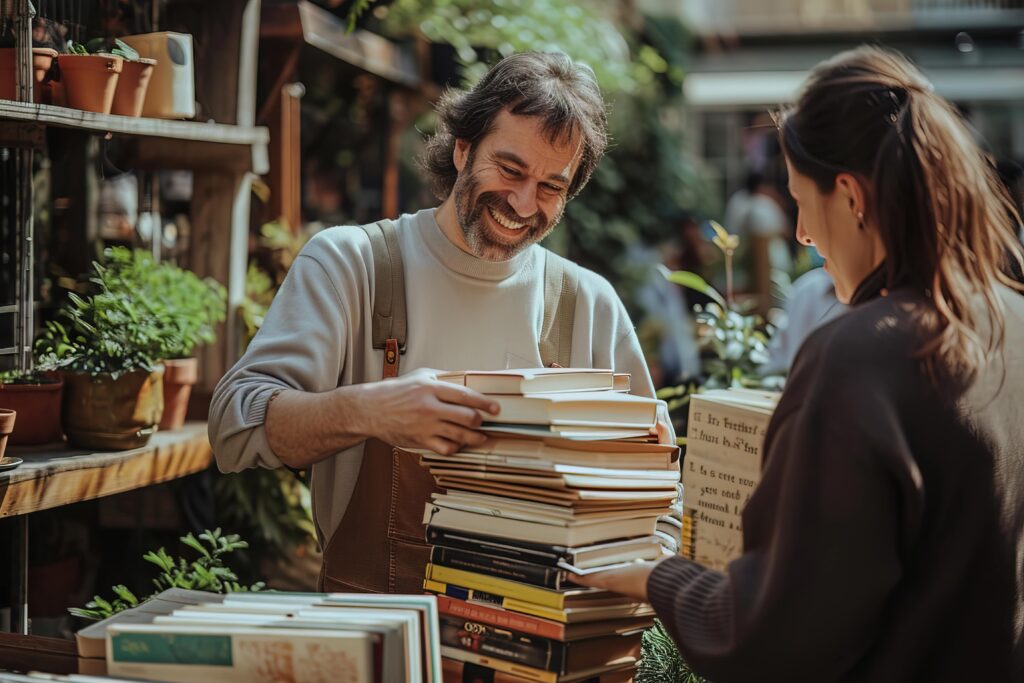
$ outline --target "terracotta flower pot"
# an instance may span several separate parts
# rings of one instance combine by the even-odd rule
[[[163,408],[162,365],[151,371],[135,371],[122,374],[115,381],[110,374],[93,375],[86,373],[64,372],[65,384],[62,417],[64,431],[72,445],[89,449],[123,450],[145,446],[161,418]]]
[[[3,457],[9,437],[13,431],[16,417],[16,411],[8,409],[0,409],[0,458]]]
[[[33,70],[34,76],[33,99],[36,104],[44,101],[47,88],[43,83],[46,75],[52,65],[53,59],[58,55],[57,51],[49,48],[37,47],[33,49]],[[15,73],[16,52],[15,48],[0,48],[0,99],[15,100],[17,91]]]
[[[165,372],[163,379],[163,389],[164,411],[159,426],[160,430],[171,430],[180,428],[184,423],[188,407],[188,403],[192,388],[198,379],[198,362],[196,358],[164,360]]]
[[[136,117],[141,115],[147,90],[152,77],[156,60],[144,58],[140,58],[135,61],[125,61],[120,75],[118,79],[111,111],[112,114]]]
[[[108,114],[111,110],[118,79],[123,67],[124,59],[118,56],[105,54],[85,55],[62,54],[57,57],[68,106],[81,110]]]
[[[29,445],[58,442],[62,441],[63,435],[60,419],[63,388],[63,380],[58,377],[52,381],[38,384],[14,384],[0,385],[0,407],[17,411],[21,417],[18,423],[18,428],[10,438],[11,445]]]

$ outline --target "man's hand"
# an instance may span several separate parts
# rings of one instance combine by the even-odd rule
[[[481,445],[487,437],[481,432],[477,431],[483,421],[479,411],[497,415],[499,405],[476,391],[437,379],[437,371],[422,369],[401,377],[363,385],[360,398],[363,425],[366,434],[398,447],[428,449],[437,453],[448,455],[455,453],[464,445]]]
[[[629,566],[581,576],[572,575],[572,581],[581,585],[607,590],[634,598],[638,600],[647,601],[647,581],[658,561],[646,561],[635,563]]]

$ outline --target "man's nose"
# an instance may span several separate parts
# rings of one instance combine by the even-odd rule
[[[534,216],[537,212],[538,208],[536,196],[536,187],[533,184],[525,185],[514,190],[509,194],[508,201],[512,209],[522,218],[528,218]]]

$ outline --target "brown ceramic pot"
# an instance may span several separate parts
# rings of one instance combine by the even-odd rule
[[[156,60],[143,58],[137,60],[124,62],[121,74],[118,79],[111,110],[111,114],[127,116],[139,117],[142,111],[147,90],[153,73]]]
[[[87,111],[110,114],[118,79],[123,67],[124,60],[119,56],[106,54],[86,55],[62,54],[57,57],[68,107]]]
[[[164,407],[163,416],[159,425],[160,430],[171,430],[180,428],[185,420],[192,387],[198,380],[198,360],[194,358],[164,360],[165,372],[163,379],[163,393]]]
[[[59,442],[63,439],[60,416],[63,387],[63,380],[58,377],[48,382],[36,384],[14,384],[0,385],[0,408],[14,409],[20,416],[17,429],[10,438],[11,445],[30,445]]]
[[[159,366],[152,371],[135,371],[122,374],[115,381],[110,374],[93,375],[86,373],[64,372],[65,384],[62,417],[64,431],[72,445],[84,448],[104,450],[123,450],[145,446],[161,418],[163,406],[163,394],[162,385],[163,367]]]
[[[33,72],[34,76],[33,93],[33,99],[36,104],[46,101],[45,94],[48,88],[44,83],[45,77],[52,65],[53,59],[57,57],[57,51],[49,48],[38,47],[33,49]],[[15,100],[17,91],[15,73],[16,52],[15,48],[0,48],[0,99]]]
[[[13,431],[16,417],[16,411],[8,409],[0,409],[0,458],[3,458],[9,437]]]

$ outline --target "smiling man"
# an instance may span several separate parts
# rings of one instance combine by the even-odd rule
[[[312,467],[313,515],[325,550],[321,584],[325,590],[420,592],[429,549],[423,542],[422,509],[434,487],[430,476],[404,448],[423,448],[446,454],[483,440],[480,413],[497,409],[484,395],[438,380],[436,369],[498,369],[559,364],[630,372],[634,392],[652,397],[653,389],[632,325],[613,288],[604,279],[557,256],[536,244],[558,224],[567,202],[584,187],[607,145],[605,106],[591,70],[560,54],[524,53],[501,60],[470,92],[450,92],[438,103],[439,125],[422,162],[442,203],[436,208],[402,216],[384,229],[392,270],[371,240],[372,229],[337,227],[316,234],[294,263],[259,332],[240,361],[221,381],[212,400],[209,431],[219,467],[225,472],[254,467]],[[381,349],[381,329],[400,338],[401,322],[408,326],[404,354],[395,353],[399,339],[388,339]]]

